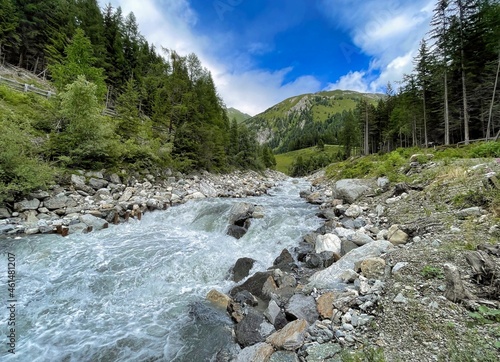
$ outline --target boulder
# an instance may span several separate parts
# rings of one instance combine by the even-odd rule
[[[329,251],[340,254],[341,250],[341,241],[339,237],[334,234],[326,234],[324,235],[318,235],[315,246],[315,251],[316,253],[320,253],[324,251]]]
[[[335,357],[340,355],[342,348],[340,344],[336,343],[326,343],[322,344],[315,344],[308,347],[306,351],[307,355],[306,362],[316,362],[331,361]]]
[[[353,242],[349,240],[342,240],[341,245],[341,251],[340,255],[343,256],[345,255],[352,250],[356,249],[359,246]]]
[[[297,354],[291,351],[277,351],[272,354],[272,355],[269,360],[269,362],[300,362],[299,358],[298,358]]]
[[[460,210],[456,212],[456,216],[460,219],[465,219],[469,217],[478,217],[482,215],[482,209],[479,207],[472,207],[466,209]]]
[[[348,239],[358,246],[361,246],[371,242],[373,242],[373,240],[370,236],[363,232],[358,230],[355,233],[348,236]]]
[[[90,187],[91,187],[96,190],[98,190],[106,187],[109,183],[109,182],[103,179],[99,178],[91,178],[88,183]]]
[[[236,225],[230,225],[227,230],[227,235],[231,236],[237,239],[239,239],[243,237],[246,234],[247,230],[246,228]]]
[[[243,284],[235,287],[230,291],[230,296],[235,296],[238,292],[246,290],[250,292],[253,295],[260,299],[269,302],[270,298],[268,294],[264,293],[263,288],[271,274],[270,272],[257,272],[246,280]]]
[[[255,260],[250,258],[241,258],[236,261],[236,262],[232,269],[232,280],[236,282],[238,282],[242,280],[247,277],[255,262]]]
[[[324,319],[332,319],[333,315],[333,302],[335,298],[335,294],[332,292],[328,292],[324,294],[323,294],[318,298],[316,302],[317,304],[317,309],[321,318]]]
[[[341,276],[343,272],[350,269],[355,270],[355,264],[371,257],[377,257],[393,248],[393,244],[385,240],[378,240],[362,246],[351,251],[345,255],[338,261],[326,269],[313,274],[310,279],[309,286],[318,288],[333,289],[341,282]]]
[[[78,219],[82,223],[83,223],[92,228],[93,231],[97,231],[108,227],[109,225],[107,221],[89,214],[83,214],[85,215],[80,215]]]
[[[21,201],[14,204],[14,210],[18,212],[21,212],[29,210],[36,210],[38,209],[40,205],[40,201],[37,199],[27,200],[25,199]]]
[[[389,229],[388,231],[387,238],[392,244],[397,245],[406,244],[409,238],[409,235],[399,228],[399,225],[392,225]]]
[[[293,351],[299,349],[303,345],[305,337],[308,327],[307,321],[303,320],[296,320],[286,325],[283,329],[274,333],[266,339],[266,342],[271,344],[277,349],[281,349]]]
[[[260,330],[261,329],[261,325],[264,321],[263,316],[257,312],[252,309],[249,309],[247,314],[235,327],[235,333],[236,341],[243,347],[247,347],[264,341],[265,339]]]
[[[370,258],[366,259],[361,262],[361,271],[364,276],[369,279],[380,279],[384,277],[386,264],[385,260],[379,257]]]
[[[288,316],[292,316],[294,320],[295,319],[302,319],[307,321],[308,323],[313,324],[319,317],[314,297],[301,294],[294,294],[290,299],[285,307],[285,312]]]
[[[2,219],[6,219],[11,217],[11,214],[8,209],[4,208],[0,208],[0,220]]]
[[[84,176],[80,175],[72,174],[71,177],[71,182],[74,186],[79,185],[84,185],[86,184],[86,180]]]
[[[44,201],[43,206],[48,209],[51,210],[63,209],[65,207],[69,197],[62,195],[54,197],[48,199]]]
[[[254,205],[249,203],[244,202],[235,203],[231,208],[229,212],[229,220],[228,220],[230,225],[236,225],[243,226],[243,221],[251,217],[255,207]]]
[[[265,343],[258,343],[254,345],[247,347],[240,351],[238,355],[234,360],[234,362],[265,362],[269,360],[274,351],[273,347],[269,344]]]
[[[292,256],[288,250],[287,249],[283,249],[280,255],[275,259],[273,263],[273,267],[275,267],[285,271],[292,271],[290,270],[297,266],[296,265],[294,260]]]
[[[228,305],[231,300],[231,298],[225,294],[213,289],[207,294],[207,295],[206,299],[216,306],[225,310],[227,309]]]
[[[344,179],[336,182],[333,190],[335,197],[342,199],[346,202],[352,204],[357,200],[364,194],[371,189],[369,181],[358,179]]]
[[[352,205],[345,211],[345,215],[348,217],[354,218],[354,219],[360,216],[363,212],[362,208],[360,206],[356,205]]]
[[[109,181],[114,184],[117,185],[121,184],[121,180],[119,176],[117,174],[113,173],[114,174],[109,175]]]

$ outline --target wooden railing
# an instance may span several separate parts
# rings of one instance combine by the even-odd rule
[[[45,90],[26,83],[21,83],[11,79],[5,78],[0,76],[0,84],[3,84],[15,90],[23,92],[30,92],[44,97],[49,98],[56,95],[57,93],[53,91],[49,90]],[[108,108],[104,108],[102,112],[103,115],[113,117],[117,117],[117,112],[113,109]]]

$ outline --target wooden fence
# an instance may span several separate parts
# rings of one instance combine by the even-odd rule
[[[3,84],[15,90],[23,92],[29,92],[37,94],[44,97],[49,98],[56,95],[57,93],[49,90],[45,90],[34,86],[29,84],[24,83],[24,84],[11,79],[5,78],[0,76],[0,84]],[[118,113],[114,110],[109,108],[105,108],[102,112],[103,115],[112,117],[116,117]]]

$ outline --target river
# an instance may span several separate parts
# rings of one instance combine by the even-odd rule
[[[239,199],[205,199],[170,208],[166,211],[145,214],[141,222],[135,220],[94,233],[67,236],[46,235],[0,240],[0,295],[1,299],[0,328],[0,361],[78,362],[89,361],[209,361],[220,349],[235,348],[231,338],[230,321],[224,312],[217,313],[203,304],[206,294],[214,288],[226,293],[236,284],[228,280],[228,272],[239,257],[252,257],[258,261],[252,271],[266,270],[284,248],[295,246],[304,234],[319,227],[321,222],[315,215],[318,209],[299,198],[299,191],[310,187],[303,180],[286,180],[262,197]],[[252,221],[249,232],[239,241],[225,234],[229,209],[235,202],[248,201],[265,207],[265,218]],[[8,309],[12,303],[15,308],[15,354],[9,353],[9,318],[13,317]],[[15,259],[15,288],[8,292],[8,256]]]

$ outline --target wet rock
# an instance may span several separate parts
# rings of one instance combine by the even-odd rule
[[[235,362],[261,362],[268,361],[274,351],[273,347],[269,344],[265,343],[260,343],[244,348],[238,355],[234,361]]]
[[[207,294],[206,299],[218,307],[223,309],[226,310],[231,300],[231,298],[225,294],[218,291],[214,289],[213,289]]]
[[[21,201],[14,204],[14,210],[18,212],[21,212],[29,210],[36,210],[38,209],[40,205],[40,201],[38,199],[28,200],[25,199]]]
[[[255,262],[255,260],[250,258],[241,258],[236,261],[236,262],[232,270],[233,277],[232,278],[233,281],[238,282],[242,280],[247,277]]]
[[[78,219],[82,223],[83,223],[92,228],[93,231],[97,231],[108,227],[109,225],[107,221],[89,214],[83,214],[85,215],[80,215]]]
[[[249,292],[245,290],[245,291],[238,292],[234,297],[234,301],[235,301],[243,306],[248,305],[246,306],[251,306],[253,307],[258,305],[258,301],[256,297],[254,296]]]
[[[287,249],[283,249],[280,255],[274,260],[273,265],[275,267],[285,271],[290,271],[294,268],[296,267],[295,261],[290,253]]]
[[[82,222],[80,222],[78,223],[69,225],[69,232],[70,234],[79,233],[87,233],[91,231],[92,231],[92,227],[91,227],[86,224]]]
[[[285,307],[285,313],[290,316],[294,319],[301,319],[305,320],[311,324],[315,322],[319,317],[318,312],[316,306],[316,302],[312,296],[308,296],[301,294],[294,294],[290,299]]]
[[[234,287],[230,292],[230,295],[233,296],[237,294],[238,292],[246,290],[248,291],[253,295],[260,299],[265,301],[269,301],[270,299],[269,295],[263,292],[264,285],[270,276],[271,276],[271,272],[257,272],[246,280],[242,285]]]
[[[0,235],[2,234],[6,234],[11,232],[11,231],[15,230],[15,226],[11,224],[6,224],[8,225],[0,225]]]
[[[240,226],[234,225],[230,225],[227,230],[227,235],[231,236],[237,239],[239,239],[243,237],[246,234],[247,230],[246,228]]]
[[[234,204],[231,208],[229,212],[229,225],[235,225],[244,226],[237,223],[241,222],[251,217],[255,207],[254,205],[249,203],[241,202]]]
[[[303,345],[308,326],[307,321],[303,320],[296,320],[286,325],[283,329],[274,333],[266,339],[266,342],[271,344],[277,349],[282,349],[291,351],[299,349]]]
[[[243,347],[250,346],[260,342],[264,342],[265,338],[261,333],[260,329],[261,325],[264,321],[263,316],[255,311],[249,308],[248,314],[235,326],[235,333],[236,341]]]

